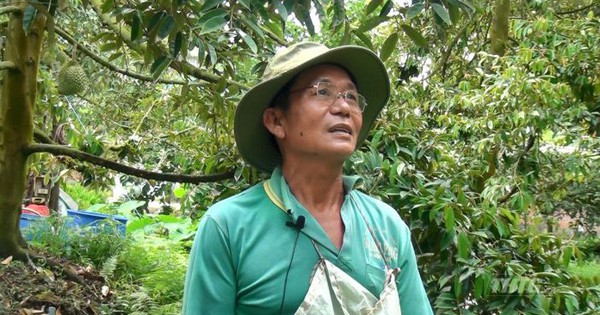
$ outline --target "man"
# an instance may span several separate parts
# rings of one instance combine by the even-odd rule
[[[360,182],[358,178],[341,175],[343,163],[365,138],[376,117],[389,98],[390,84],[384,65],[371,51],[357,46],[344,46],[332,49],[316,43],[299,43],[277,53],[266,69],[261,82],[245,94],[237,107],[235,119],[235,137],[240,154],[252,166],[272,174],[270,179],[211,207],[202,219],[191,254],[184,296],[184,314],[348,314],[433,314],[418,271],[408,228],[391,207],[354,189]]]

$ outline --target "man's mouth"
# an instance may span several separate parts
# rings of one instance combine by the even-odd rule
[[[339,132],[351,135],[353,134],[352,128],[347,124],[339,124],[335,125],[329,129],[329,132],[335,133]]]

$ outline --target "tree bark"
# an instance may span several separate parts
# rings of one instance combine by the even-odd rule
[[[502,56],[504,55],[506,49],[506,45],[508,41],[509,24],[510,6],[510,0],[497,0],[494,10],[494,14],[493,18],[491,31],[490,36],[491,47],[490,52],[497,55]]]
[[[13,5],[20,9],[11,11],[6,33],[6,43],[4,55],[4,61],[8,62],[15,66],[2,70],[3,79],[1,84],[0,111],[0,125],[2,130],[0,134],[0,257],[13,256],[17,259],[26,259],[19,227],[21,205],[26,183],[26,177],[28,165],[27,156],[23,154],[23,148],[27,147],[32,141],[33,135],[33,120],[32,111],[36,96],[36,86],[38,66],[46,20],[44,13],[39,12],[34,16],[27,34],[23,25],[23,14],[30,1],[13,0]]]

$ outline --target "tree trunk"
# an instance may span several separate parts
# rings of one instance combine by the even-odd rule
[[[26,176],[28,167],[27,158],[24,149],[32,142],[33,134],[33,108],[36,97],[37,74],[46,18],[43,12],[37,12],[32,19],[28,33],[25,32],[23,22],[24,13],[29,5],[28,1],[13,0],[12,4],[20,8],[17,12],[11,13],[6,31],[6,43],[4,55],[4,61],[12,63],[13,67],[3,70],[0,103],[0,125],[1,129],[0,138],[0,257],[13,256],[18,259],[25,259],[25,253],[19,228],[20,213],[26,182]],[[41,7],[36,5],[37,11]]]
[[[505,52],[508,39],[509,26],[510,4],[510,0],[497,0],[495,5],[490,37],[491,47],[490,53],[503,56]]]

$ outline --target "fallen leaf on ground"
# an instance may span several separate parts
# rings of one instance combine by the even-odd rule
[[[4,265],[8,265],[13,259],[13,256],[10,256],[8,257],[1,262],[0,263]]]

